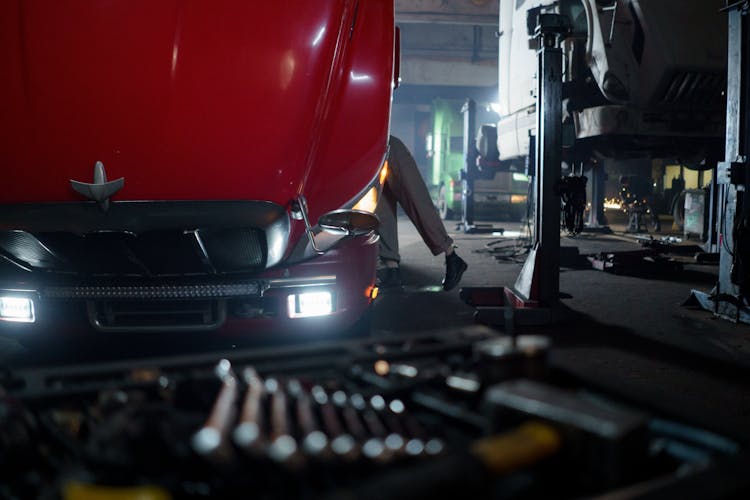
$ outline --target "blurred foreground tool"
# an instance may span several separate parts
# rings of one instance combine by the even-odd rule
[[[386,498],[390,500],[421,498],[477,498],[486,496],[493,477],[506,475],[535,465],[558,452],[562,444],[561,434],[552,426],[539,422],[527,422],[508,432],[475,441],[468,452],[452,454],[429,462],[396,470],[380,478],[362,483],[352,490],[339,491],[330,496],[330,500],[367,499]]]
[[[232,371],[230,361],[223,359],[215,366],[214,373],[221,383],[219,391],[208,418],[205,423],[193,436],[191,444],[195,452],[199,455],[218,462],[229,462],[233,456],[232,448],[227,439],[236,413],[236,402],[238,398],[238,385],[236,377]]]
[[[62,500],[171,500],[172,496],[165,490],[156,486],[111,486],[93,485],[75,481],[72,481],[64,485],[62,492]]]
[[[447,456],[441,459],[396,471],[384,477],[364,483],[352,491],[340,492],[332,498],[382,498],[397,499],[438,497],[475,498],[487,495],[492,488],[493,479],[522,471],[531,471],[545,463],[585,490],[619,485],[636,475],[648,457],[647,420],[644,415],[630,410],[604,405],[593,397],[561,389],[526,379],[520,379],[491,386],[486,392],[484,405],[498,434],[475,441],[466,452]]]
[[[563,444],[560,453],[560,465],[572,480],[585,487],[610,487],[618,485],[635,476],[648,456],[648,439],[647,418],[644,414],[620,407],[605,404],[590,394],[570,391],[527,379],[519,379],[498,384],[489,388],[485,396],[486,409],[492,417],[489,421],[505,426],[535,418],[547,422],[561,433]]]
[[[242,405],[239,422],[233,433],[233,438],[236,445],[241,449],[247,452],[259,452],[263,445],[263,440],[262,429],[264,425],[262,408],[265,395],[265,388],[262,380],[257,373],[252,367],[247,367],[242,371],[242,376],[247,388]]]

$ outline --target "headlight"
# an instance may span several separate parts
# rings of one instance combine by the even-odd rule
[[[354,210],[359,210],[367,212],[374,213],[378,203],[380,194],[388,175],[388,163],[386,159],[377,176],[373,181],[365,192],[351,207]]]
[[[324,316],[332,314],[334,310],[333,301],[333,294],[329,291],[315,291],[289,295],[288,298],[288,313],[290,318],[298,318]]]
[[[31,323],[35,321],[34,308],[34,304],[32,299],[24,297],[12,296],[0,296],[0,320],[15,322]]]
[[[365,194],[352,208],[355,210],[366,211],[364,212],[374,213],[377,206],[378,200],[378,188],[374,186],[368,190]]]

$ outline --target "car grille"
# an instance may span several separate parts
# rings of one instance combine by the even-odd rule
[[[136,234],[130,232],[104,231],[81,235],[65,232],[52,232],[34,233],[23,231],[0,231],[0,254],[25,269],[76,275],[154,277],[194,275],[255,271],[264,267],[266,260],[266,245],[264,231],[252,228],[224,228],[192,231],[170,230],[152,231]]]
[[[141,330],[156,331],[170,331],[209,330],[217,328],[223,324],[226,319],[226,302],[213,300],[191,300],[187,301],[88,301],[87,306],[89,319],[92,325],[98,330],[115,332],[122,331],[128,332]]]

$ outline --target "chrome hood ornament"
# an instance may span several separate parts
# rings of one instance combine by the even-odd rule
[[[124,186],[124,177],[111,181],[107,182],[106,173],[102,161],[97,161],[94,167],[94,183],[86,183],[70,179],[70,184],[74,190],[89,199],[97,202],[102,210],[105,211],[109,208],[109,198],[112,196]]]

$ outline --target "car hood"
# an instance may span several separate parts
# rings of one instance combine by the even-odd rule
[[[108,180],[124,177],[124,185],[111,199],[118,200],[268,200],[286,207],[297,194],[306,194],[313,216],[338,207],[356,195],[377,172],[386,150],[393,69],[393,9],[384,2],[329,1],[248,2],[244,0],[216,0],[209,2],[130,0],[51,2],[31,0],[0,4],[0,161],[5,184],[0,203],[77,201],[86,199],[71,187],[70,180],[93,183],[95,162],[102,162]]]

